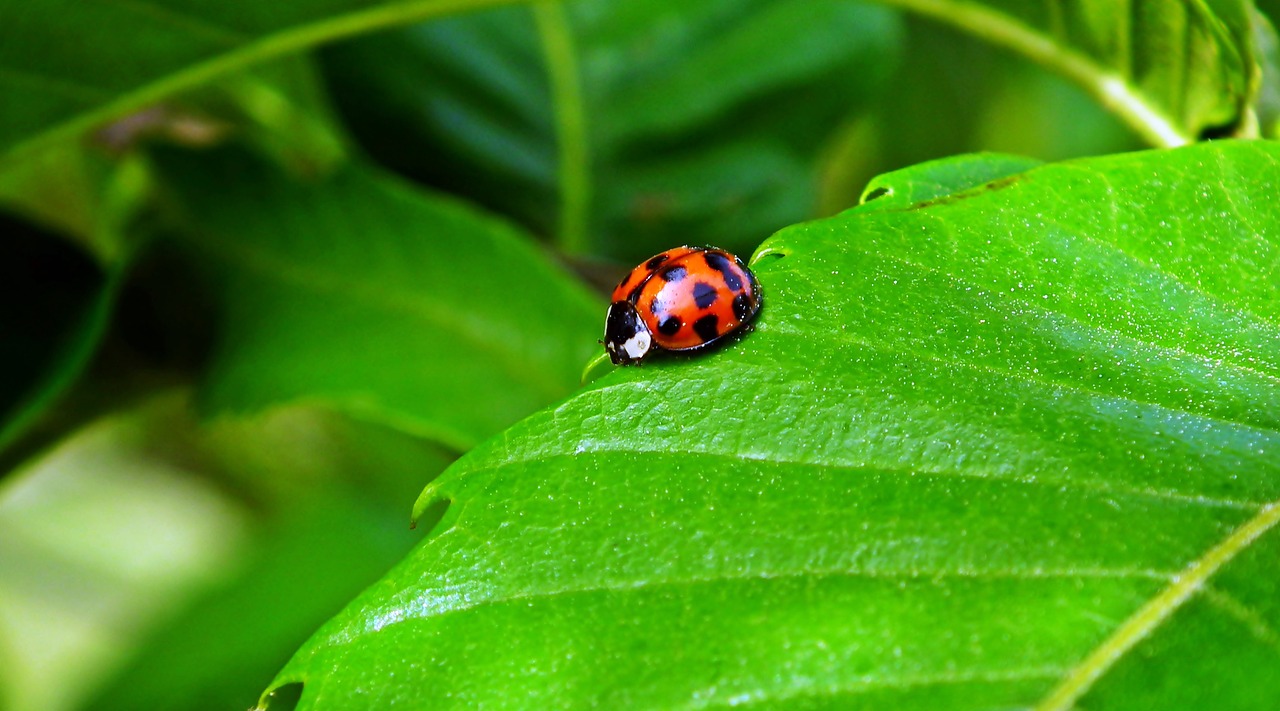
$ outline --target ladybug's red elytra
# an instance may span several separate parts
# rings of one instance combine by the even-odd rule
[[[691,352],[706,347],[739,330],[756,316],[761,306],[760,286],[755,276],[736,256],[717,248],[684,246],[662,252],[633,269],[614,290],[606,319],[604,343],[607,352],[614,365],[634,364],[659,351]]]

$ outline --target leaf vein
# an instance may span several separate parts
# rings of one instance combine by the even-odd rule
[[[1207,583],[1203,591],[1205,598],[1208,602],[1226,613],[1243,626],[1258,640],[1271,647],[1275,652],[1280,652],[1280,634],[1266,620],[1259,612],[1229,593]]]
[[[1067,674],[1049,694],[1033,708],[1037,711],[1070,711],[1081,698],[1135,646],[1154,632],[1190,599],[1203,590],[1209,579],[1238,554],[1273,528],[1280,520],[1280,500],[1271,503],[1188,566],[1182,573],[1174,577],[1171,584],[1137,610],[1106,639]]]
[[[891,676],[862,675],[830,686],[818,687],[812,685],[796,686],[781,693],[759,693],[747,695],[741,694],[733,696],[708,696],[705,703],[691,703],[676,708],[692,711],[722,707],[745,708],[760,702],[770,703],[795,699],[809,699],[854,696],[881,690],[907,691],[930,686],[974,684],[999,684],[1040,679],[1051,679],[1064,673],[1065,669],[1053,666],[1018,669],[980,670],[965,672],[945,672],[930,674]]]
[[[831,334],[830,340],[845,342],[888,353],[905,355],[957,368],[986,372],[1049,389],[1056,389],[1099,398],[1103,398],[1178,414],[1206,421],[1253,431],[1271,436],[1280,436],[1280,429],[1251,423],[1228,419],[1165,404],[1141,400],[1128,395],[1098,390],[1055,380],[1033,377],[1025,373],[998,368],[992,365],[954,360],[939,355],[908,349],[890,347],[884,344],[844,334],[837,336]],[[789,330],[786,326],[774,325],[773,330],[786,335],[812,337],[809,333],[796,330]]]
[[[775,571],[750,573],[739,569],[703,576],[691,576],[662,580],[602,581],[584,585],[524,591],[500,596],[484,597],[477,593],[463,594],[463,590],[444,588],[435,590],[406,588],[400,594],[409,601],[392,601],[389,612],[366,614],[355,631],[341,630],[330,637],[330,643],[338,645],[349,644],[364,635],[377,633],[389,627],[408,622],[465,613],[491,607],[576,596],[623,593],[651,593],[661,590],[703,587],[729,583],[768,583],[780,581],[849,579],[866,580],[913,580],[934,582],[947,579],[988,581],[1058,579],[1114,579],[1167,581],[1176,576],[1174,572],[1135,568],[1070,568],[1056,569],[1036,568],[1018,569],[994,568],[978,568],[876,570],[872,569]],[[438,543],[447,536],[465,536],[477,541],[482,548],[490,544],[463,526],[458,525],[432,539]],[[438,580],[433,576],[426,576],[423,580]],[[449,605],[452,600],[462,604]]]
[[[922,475],[1010,483],[1051,488],[1055,490],[1066,488],[1080,493],[1155,499],[1211,508],[1224,508],[1252,511],[1262,508],[1265,504],[1244,500],[1227,499],[1152,488],[1132,488],[1090,484],[1084,484],[1077,480],[1052,478],[1043,476],[1011,476],[992,471],[983,472],[921,467],[917,469],[911,469],[877,466],[873,463],[854,463],[811,460],[749,457],[737,452],[725,452],[710,450],[684,450],[677,452],[656,448],[624,447],[594,447],[568,452],[542,452],[533,457],[503,461],[490,466],[473,469],[458,469],[446,480],[437,480],[428,485],[427,491],[439,494],[445,492],[449,481],[460,481],[473,473],[487,469],[500,469],[559,458],[573,459],[587,453],[637,454],[652,458],[671,457],[686,461],[690,455],[724,459],[736,462],[783,467],[802,466],[854,471],[863,470],[886,474]]]

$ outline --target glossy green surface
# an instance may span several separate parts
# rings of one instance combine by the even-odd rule
[[[275,685],[304,684],[299,709],[498,708],[1039,709],[1271,709],[1280,704],[1276,535],[1280,494],[1280,146],[1221,142],[1172,151],[1130,154],[1040,167],[962,194],[886,209],[873,202],[833,218],[789,228],[762,245],[753,262],[766,302],[754,333],[714,354],[615,370],[558,406],[535,414],[465,456],[423,493],[420,513],[451,502],[431,537],[315,635],[282,671]],[[911,170],[890,179],[898,191],[911,191]],[[936,166],[925,166],[922,180],[936,185]]]
[[[565,3],[563,13],[539,17],[530,7],[516,6],[442,20],[334,46],[321,54],[338,106],[363,144],[380,160],[405,173],[515,215],[541,233],[556,234],[568,251],[595,251],[634,262],[691,239],[736,251],[750,251],[772,231],[813,216],[822,153],[837,132],[876,96],[899,58],[900,23],[888,9],[842,0],[729,0],[704,4],[669,0],[587,0]],[[565,93],[562,82],[579,90]]]
[[[321,180],[293,181],[244,153],[229,151],[204,155],[166,154],[159,162],[175,196],[185,242],[194,245],[212,273],[221,322],[201,386],[203,407],[212,412],[246,412],[289,401],[317,401],[464,449],[575,388],[582,364],[596,350],[604,307],[517,229],[455,201],[425,192],[372,169],[349,167]]]
[[[0,25],[6,32],[0,49],[0,157],[16,155],[18,149],[52,145],[58,138],[71,137],[176,93],[253,64],[340,37],[495,4],[502,0],[306,0],[283,3],[233,2],[206,3],[199,0],[175,0],[107,3],[72,0],[0,1]]]

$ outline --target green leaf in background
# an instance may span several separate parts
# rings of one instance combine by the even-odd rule
[[[0,637],[11,643],[0,680],[0,706],[9,711],[69,711],[75,708],[138,638],[169,617],[194,590],[224,575],[244,546],[246,511],[215,488],[191,475],[191,462],[157,456],[157,447],[177,447],[172,406],[164,427],[154,427],[155,406],[96,419],[30,459],[0,487],[0,619]]]
[[[251,64],[307,48],[324,41],[384,27],[496,4],[502,0],[307,0],[266,4],[249,0],[208,3],[197,0],[173,0],[118,3],[84,2],[77,0],[1,0],[0,25],[5,31],[5,41],[0,44],[0,157],[11,156],[41,145],[50,145],[171,95]]]
[[[389,176],[353,165],[317,182],[293,180],[243,152],[226,151],[200,154],[164,154],[158,163],[179,204],[184,234],[215,271],[221,320],[219,339],[200,390],[205,407],[213,411],[249,411],[292,400],[318,401],[464,449],[576,388],[582,365],[596,349],[603,318],[601,304],[540,252],[525,234],[451,199],[424,193]]]
[[[907,12],[901,45],[910,48],[872,105],[850,122],[824,151],[819,211],[812,217],[826,217],[853,206],[871,180],[887,172],[941,158],[979,152],[995,152],[1031,157],[1048,162],[1137,150],[1146,146],[1130,128],[1068,79],[1034,63],[1011,58],[1009,52],[959,28]]]
[[[897,60],[898,24],[890,11],[840,0],[732,0],[693,4],[669,0],[620,3],[590,0],[507,8],[433,22],[332,47],[322,54],[337,104],[360,139],[379,161],[429,183],[446,187],[515,216],[543,233],[556,233],[569,251],[591,250],[638,259],[692,239],[748,252],[772,230],[812,216],[816,207],[820,149],[879,88]]]
[[[207,446],[212,469],[226,469],[228,478],[242,479],[244,490],[280,488],[277,501],[256,509],[257,519],[233,574],[204,592],[175,619],[168,620],[134,654],[125,668],[84,707],[98,711],[149,709],[218,710],[249,708],[264,684],[315,627],[402,557],[422,533],[408,530],[404,503],[415,487],[442,471],[452,456],[396,431],[303,408],[292,408],[263,419],[225,423],[199,431],[197,441]]]
[[[1262,8],[1255,9],[1252,13],[1254,46],[1261,72],[1260,83],[1256,103],[1261,135],[1268,138],[1280,138],[1280,37],[1269,17],[1280,17],[1280,2],[1275,4],[1265,15]]]
[[[422,534],[408,529],[405,503],[452,459],[450,453],[394,430],[307,407],[283,408],[261,418],[197,423],[184,390],[171,390],[87,423],[32,460],[0,488],[0,639],[0,707],[10,711],[246,709],[301,642],[346,601],[386,571]]]
[[[1072,79],[1119,116],[1154,146],[1177,146],[1204,137],[1248,131],[1256,83],[1257,62],[1253,49],[1252,4],[1246,0],[1152,0],[1135,3],[1119,3],[1108,0],[1039,1],[1011,0],[958,1],[954,0],[881,0],[886,4],[905,8],[958,27],[995,44],[1003,45]]]
[[[279,676],[273,688],[302,684],[300,708],[699,708],[716,707],[969,710],[1030,707],[1040,711],[1199,708],[1252,711],[1280,706],[1280,574],[1280,278],[1280,149],[1274,143],[1220,143],[1048,165],[925,203],[863,207],[784,231],[764,244],[754,260],[766,303],[754,333],[717,353],[614,371],[559,406],[536,414],[468,454],[425,491],[417,509],[448,507],[430,539],[311,638]],[[899,194],[915,190],[911,170],[885,182]],[[937,184],[937,165],[922,167],[924,182]]]

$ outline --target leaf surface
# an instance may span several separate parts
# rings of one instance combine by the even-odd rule
[[[0,3],[0,24],[7,32],[0,48],[0,156],[76,134],[176,93],[240,68],[342,36],[493,4],[501,0],[312,0],[266,4],[242,0],[208,3],[197,0],[142,0],[135,2],[80,2],[76,0],[52,0],[34,3],[6,0]]]
[[[276,685],[301,682],[303,709],[529,707],[938,709],[1036,708],[1040,710],[1159,708],[1262,709],[1280,704],[1276,523],[1280,518],[1280,220],[1280,150],[1274,143],[1223,143],[1041,166],[988,186],[886,210],[873,201],[839,216],[786,229],[762,245],[753,262],[766,302],[754,333],[715,354],[615,370],[561,405],[534,415],[464,457],[422,494],[419,512],[450,502],[434,535],[315,635],[279,675]]]
[[[1159,0],[1136,3],[1118,3],[1107,0],[1076,0],[1072,2],[1024,2],[1020,0],[985,0],[976,3],[951,0],[882,0],[887,4],[915,11],[1022,54],[1076,81],[1153,145],[1180,145],[1205,135],[1223,135],[1246,125],[1255,97],[1258,59],[1254,48],[1252,4],[1246,0]]]
[[[816,208],[819,154],[846,120],[877,91],[898,59],[899,22],[885,9],[837,0],[732,0],[710,3],[651,0],[623,3],[588,0],[564,4],[562,14],[515,6],[431,23],[330,47],[322,55],[336,101],[361,140],[379,160],[417,178],[469,196],[515,216],[541,232],[558,233],[564,246],[639,259],[694,238],[734,250],[748,250],[777,228],[810,217]]]
[[[603,316],[600,304],[516,229],[452,200],[425,193],[375,171],[354,165],[320,181],[295,181],[237,150],[197,156],[170,153],[160,161],[182,212],[183,235],[214,273],[221,322],[217,345],[202,384],[203,405],[211,411],[251,411],[287,401],[318,401],[464,449],[571,391],[596,344]]]

